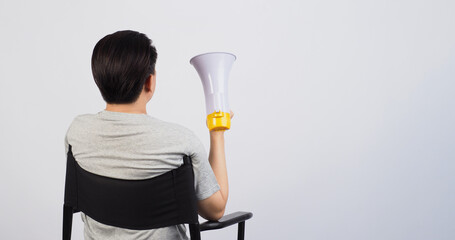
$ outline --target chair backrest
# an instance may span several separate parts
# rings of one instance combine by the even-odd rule
[[[185,156],[183,165],[178,168],[153,178],[141,180],[123,180],[97,175],[82,169],[73,157],[71,144],[68,149],[65,189],[63,239],[70,239],[72,213],[81,211],[98,222],[117,227],[138,230],[152,229],[181,224],[190,224],[190,231],[192,239],[199,239],[197,203],[194,187],[194,176],[190,157]]]

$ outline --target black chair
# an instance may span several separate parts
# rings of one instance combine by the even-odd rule
[[[199,225],[198,219],[197,204],[194,187],[194,176],[190,157],[185,156],[183,165],[178,168],[156,177],[142,180],[124,180],[106,177],[94,174],[82,169],[74,159],[71,144],[67,154],[67,161],[63,218],[63,240],[71,240],[71,234],[73,213],[81,211],[98,222],[117,227],[138,230],[152,229],[181,224],[189,224],[190,238],[194,240],[200,240],[200,231],[219,229],[238,223],[238,239],[244,239],[245,221],[253,216],[250,212],[238,212],[226,215],[218,221],[208,221]]]

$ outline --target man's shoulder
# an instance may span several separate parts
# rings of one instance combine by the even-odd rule
[[[88,123],[94,121],[96,118],[96,114],[79,114],[81,115],[77,115],[72,121],[70,125],[70,128],[75,126],[76,127],[80,125],[84,125],[84,123]]]
[[[159,122],[157,123],[163,127],[163,130],[170,131],[174,131],[179,132],[186,135],[193,136],[194,136],[194,133],[188,128],[180,124],[173,122],[165,121],[155,118],[153,119]]]
[[[85,113],[87,114],[83,114],[77,115],[78,116],[74,117],[73,122],[83,121],[87,121],[92,119],[96,119],[95,118],[97,114],[89,113]]]
[[[193,138],[195,134],[192,130],[178,123],[163,120],[149,115],[143,114],[137,115],[117,113],[102,111],[103,112],[95,113],[81,114],[76,116],[73,120],[69,128],[69,132],[72,131],[83,132],[90,131],[90,129],[95,129],[97,130],[105,128],[108,130],[113,129],[119,130],[119,126],[123,129],[131,129],[131,131],[139,131],[137,130],[148,132],[152,131],[159,136],[176,136]]]
[[[74,118],[68,128],[67,135],[70,134],[70,135],[74,133],[75,132],[79,132],[82,130],[87,129],[91,122],[93,122],[94,119],[96,114],[81,114],[74,117]]]

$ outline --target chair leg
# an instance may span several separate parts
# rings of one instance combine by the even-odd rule
[[[193,240],[201,240],[201,237],[199,228],[199,224],[189,224],[190,235],[190,239]]]
[[[241,222],[238,225],[238,240],[244,240],[245,228],[245,221]]]
[[[73,208],[69,206],[65,206],[64,204],[63,213],[63,240],[70,240],[71,238],[72,225],[73,213]]]

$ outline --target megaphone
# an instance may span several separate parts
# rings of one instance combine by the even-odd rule
[[[228,99],[228,77],[233,64],[236,59],[236,56],[230,53],[218,52],[212,52],[210,53],[201,54],[191,58],[190,62],[195,68],[201,80],[203,86],[205,98],[207,118],[207,126],[210,131],[225,130],[230,129],[230,109]]]

